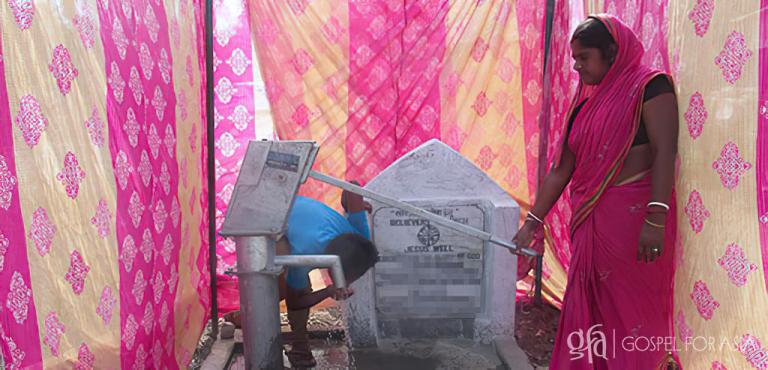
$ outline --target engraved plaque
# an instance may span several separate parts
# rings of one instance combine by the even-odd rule
[[[373,218],[376,244],[380,253],[380,262],[375,266],[376,306],[381,318],[470,318],[482,311],[483,295],[483,241],[456,232],[392,207],[377,208]],[[449,205],[444,202],[420,202],[415,204],[434,213],[480,229],[485,229],[485,216],[482,208],[477,204],[458,204],[454,201]]]

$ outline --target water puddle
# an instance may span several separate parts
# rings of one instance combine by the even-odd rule
[[[311,346],[317,365],[314,369],[340,370],[344,369],[365,370],[392,370],[473,369],[504,369],[492,349],[488,346],[481,346],[466,340],[460,340],[430,341],[426,340],[408,341],[394,341],[381,343],[379,348],[371,349],[349,350],[342,339],[331,337],[324,339],[311,339]],[[238,370],[245,370],[245,362],[242,353],[242,346],[237,346],[231,362],[227,369]],[[290,362],[284,357],[285,368],[290,368]]]

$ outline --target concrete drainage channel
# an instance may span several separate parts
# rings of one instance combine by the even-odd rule
[[[474,369],[481,370],[510,369],[502,361],[491,346],[479,345],[470,340],[460,339],[430,340],[388,340],[375,349],[349,350],[344,340],[337,338],[329,339],[310,339],[317,365],[316,369],[352,369],[369,370],[386,369],[409,370],[450,369]],[[235,341],[225,365],[216,369],[225,369],[238,370],[245,369],[242,343]],[[517,367],[512,369],[532,369],[523,355],[525,367]],[[290,364],[286,357],[283,363]],[[204,365],[203,369],[209,368]]]
[[[478,344],[470,339],[453,338],[445,339],[390,339],[382,340],[377,348],[369,349],[350,350],[346,343],[343,330],[337,327],[314,328],[310,325],[310,342],[317,364],[316,369],[357,369],[364,370],[393,369],[402,370],[461,369],[493,370],[497,369],[528,370],[535,368],[528,363],[526,355],[518,348],[513,338],[499,339],[492,345]],[[241,330],[236,330],[233,339],[219,339],[214,344],[210,354],[199,369],[205,370],[238,370],[245,369],[245,359],[243,355],[242,334]],[[324,319],[335,314],[331,309],[331,314],[322,310],[314,315],[316,324],[318,316]],[[289,366],[290,362],[284,357],[284,365]]]

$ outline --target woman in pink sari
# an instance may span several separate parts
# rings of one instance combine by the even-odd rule
[[[569,114],[569,127],[562,144],[557,162],[540,186],[536,201],[516,238],[517,245],[529,245],[540,230],[543,219],[570,182],[573,216],[571,222],[572,256],[565,295],[550,369],[664,369],[673,347],[672,302],[675,217],[673,188],[678,129],[677,104],[670,76],[642,65],[643,46],[631,29],[615,17],[600,15],[588,18],[575,30],[571,43],[575,68],[581,80]]]

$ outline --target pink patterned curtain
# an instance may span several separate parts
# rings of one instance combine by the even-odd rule
[[[768,301],[766,277],[768,273],[768,233],[768,191],[766,185],[766,121],[768,117],[768,100],[766,96],[766,60],[768,40],[768,4],[765,0],[730,3],[711,0],[672,1],[660,0],[587,0],[573,2],[557,0],[552,37],[552,50],[548,71],[551,93],[548,159],[550,164],[566,123],[566,115],[577,77],[571,70],[569,39],[572,29],[589,13],[606,12],[618,15],[638,34],[646,50],[644,62],[670,72],[676,81],[680,120],[678,175],[676,185],[679,232],[675,257],[677,268],[674,318],[678,355],[684,368],[740,369],[768,367],[767,333]],[[570,254],[566,230],[570,212],[566,194],[547,219],[551,233],[545,261],[545,290],[553,298],[562,297]],[[707,339],[716,344],[703,349],[694,343]]]
[[[214,136],[215,172],[216,231],[220,231],[249,140],[260,139],[275,139],[274,130],[268,106],[252,37],[246,2],[242,0],[217,0],[213,2],[214,68]],[[236,277],[231,274],[236,266],[236,257],[234,240],[217,236],[217,269],[218,303],[220,311],[223,313],[240,308]],[[202,241],[207,249],[208,240]],[[207,191],[202,196],[207,197]]]
[[[199,1],[115,0],[53,2],[49,1],[13,0],[0,7],[0,245],[0,347],[8,368],[176,368],[188,366],[208,313],[207,263],[200,249],[202,174],[202,97],[199,50],[201,30]]]
[[[671,72],[677,83],[681,128],[678,193],[680,225],[675,322],[679,347],[700,336],[731,339],[729,345],[707,353],[679,352],[684,365],[693,368],[765,368],[768,295],[768,170],[767,0],[724,3],[713,0],[593,0],[556,2],[547,80],[543,80],[544,0],[363,0],[215,1],[215,148],[205,148],[202,19],[199,0],[72,1],[12,0],[0,7],[0,304],[0,348],[9,366],[39,368],[76,365],[80,368],[174,368],[188,365],[210,305],[207,236],[205,151],[216,152],[216,218],[220,227],[247,141],[270,136],[267,110],[257,98],[262,74],[277,132],[284,139],[315,139],[322,147],[315,169],[338,177],[368,181],[399,156],[431,138],[441,139],[470,159],[502,185],[526,210],[535,196],[542,139],[550,167],[563,129],[576,76],[572,73],[567,35],[590,12],[611,12],[621,17],[641,36],[648,63]],[[550,215],[544,272],[546,297],[556,305],[562,298],[570,256],[567,225],[570,215],[567,193]],[[338,191],[312,181],[303,192],[336,206]],[[218,274],[234,265],[232,243],[218,239]],[[234,308],[237,290],[229,290]]]
[[[506,189],[525,209],[530,206],[537,184],[540,137],[540,114],[543,92],[543,47],[546,4],[544,0],[498,1],[418,0],[333,1],[329,0],[272,2],[260,0],[249,2],[251,23],[277,133],[283,139],[313,139],[322,145],[315,169],[334,176],[366,182],[403,154],[432,138],[442,140],[474,162]],[[301,191],[333,206],[337,204],[339,191],[311,180]],[[523,274],[529,270],[529,261],[520,261]]]

